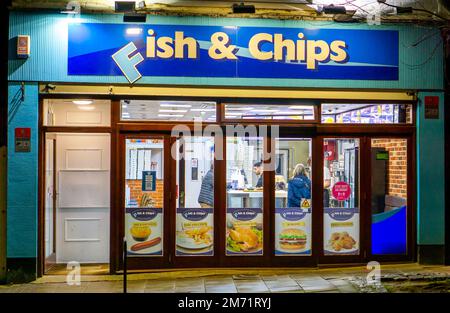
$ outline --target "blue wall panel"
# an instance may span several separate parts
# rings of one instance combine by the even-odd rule
[[[437,93],[421,92],[419,95],[419,104],[417,110],[417,181],[418,190],[417,199],[417,239],[419,245],[443,245],[445,238],[445,173],[444,168],[445,164],[444,114],[444,93]],[[439,119],[424,119],[424,96],[440,96],[439,110]]]
[[[141,79],[136,83],[143,84],[173,84],[206,85],[265,86],[290,87],[368,88],[399,89],[443,89],[443,46],[439,30],[435,28],[409,25],[370,26],[366,24],[348,24],[328,22],[287,21],[263,19],[251,19],[187,17],[148,16],[148,23],[161,24],[204,25],[286,27],[341,29],[354,29],[399,30],[399,55],[400,77],[399,81],[381,81],[314,79],[273,79],[194,77],[146,77]],[[67,31],[69,23],[89,22],[122,23],[122,15],[90,15],[82,14],[78,21],[65,14],[55,14],[12,12],[10,20],[10,36],[12,42],[18,34],[31,35],[31,57],[27,60],[9,60],[9,80],[102,83],[128,83],[125,77],[93,76],[67,76]]]
[[[38,87],[37,83],[30,83],[25,85],[25,96],[24,101],[21,101],[21,83],[9,83],[8,108],[8,125],[9,129],[8,136],[7,194],[7,258],[18,257],[22,258],[31,257],[35,258],[37,255],[37,239],[38,175]],[[14,129],[22,127],[31,128],[31,152],[21,153],[15,153]]]

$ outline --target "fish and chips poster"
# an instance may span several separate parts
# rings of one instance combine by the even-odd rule
[[[213,235],[213,208],[177,208],[176,223],[176,256],[212,256],[214,252],[213,247],[214,240]]]

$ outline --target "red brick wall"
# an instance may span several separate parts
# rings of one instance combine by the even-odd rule
[[[372,139],[372,147],[385,148],[389,153],[388,178],[388,191],[389,195],[401,197],[407,199],[407,139]]]
[[[126,184],[130,189],[130,200],[136,200],[139,205],[143,194],[143,193],[147,193],[155,202],[155,207],[162,208],[163,206],[163,198],[164,194],[163,185],[163,180],[157,178],[156,183],[156,191],[152,192],[147,191],[145,192],[142,191],[142,180],[126,180]]]

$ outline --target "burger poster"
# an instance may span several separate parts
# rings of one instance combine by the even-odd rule
[[[177,208],[176,223],[176,256],[188,256],[213,255],[213,208]]]
[[[125,231],[127,243],[127,254],[130,256],[162,256],[163,254],[162,244],[163,234],[162,229],[163,225],[162,208],[126,208],[125,227]]]
[[[359,255],[359,208],[324,208],[324,255]]]
[[[226,255],[232,256],[239,255],[263,255],[263,212],[261,208],[227,208],[226,221],[227,226],[226,229]]]
[[[279,256],[290,255],[311,255],[311,208],[276,208],[275,213],[275,232],[276,236],[275,241],[275,255]]]

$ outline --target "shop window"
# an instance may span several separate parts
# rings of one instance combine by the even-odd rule
[[[225,119],[234,120],[302,120],[313,121],[315,118],[314,109],[314,105],[282,105],[276,104],[272,105],[268,104],[225,104]]]
[[[359,225],[360,221],[359,200],[359,139],[351,139],[332,138],[324,140],[323,196],[324,202],[324,255],[358,255],[360,242]]]
[[[376,255],[393,254],[406,254],[407,250],[407,183],[408,179],[407,174],[407,139],[387,139],[379,138],[371,140],[371,171],[372,175],[371,179],[372,237],[372,254]]]
[[[164,143],[162,138],[155,138],[151,139],[126,139],[126,153],[125,160],[126,164],[125,191],[125,233],[128,245],[128,255],[133,256],[163,256],[163,233],[164,183],[163,177]]]
[[[177,169],[176,173],[177,191],[176,228],[176,256],[198,256],[213,255],[214,213],[214,138],[210,137],[182,137],[177,140]]]
[[[263,255],[263,173],[264,169],[263,160],[263,138],[228,137],[226,140],[226,179],[227,188],[226,231],[226,255]]]
[[[413,119],[412,114],[412,105],[404,104],[351,104],[339,103],[335,104],[327,103],[322,104],[321,115],[322,123],[335,124],[411,124]]]
[[[71,99],[46,99],[43,103],[43,126],[56,126],[77,127],[81,126],[96,127],[106,127],[111,125],[111,102],[107,100]]]
[[[311,144],[311,139],[276,139],[275,144],[276,144],[275,185],[275,256],[294,255],[311,255],[312,231],[312,201]]]
[[[184,101],[140,100],[121,100],[121,120],[126,121],[193,121],[197,120],[207,122],[216,122],[216,102]]]

